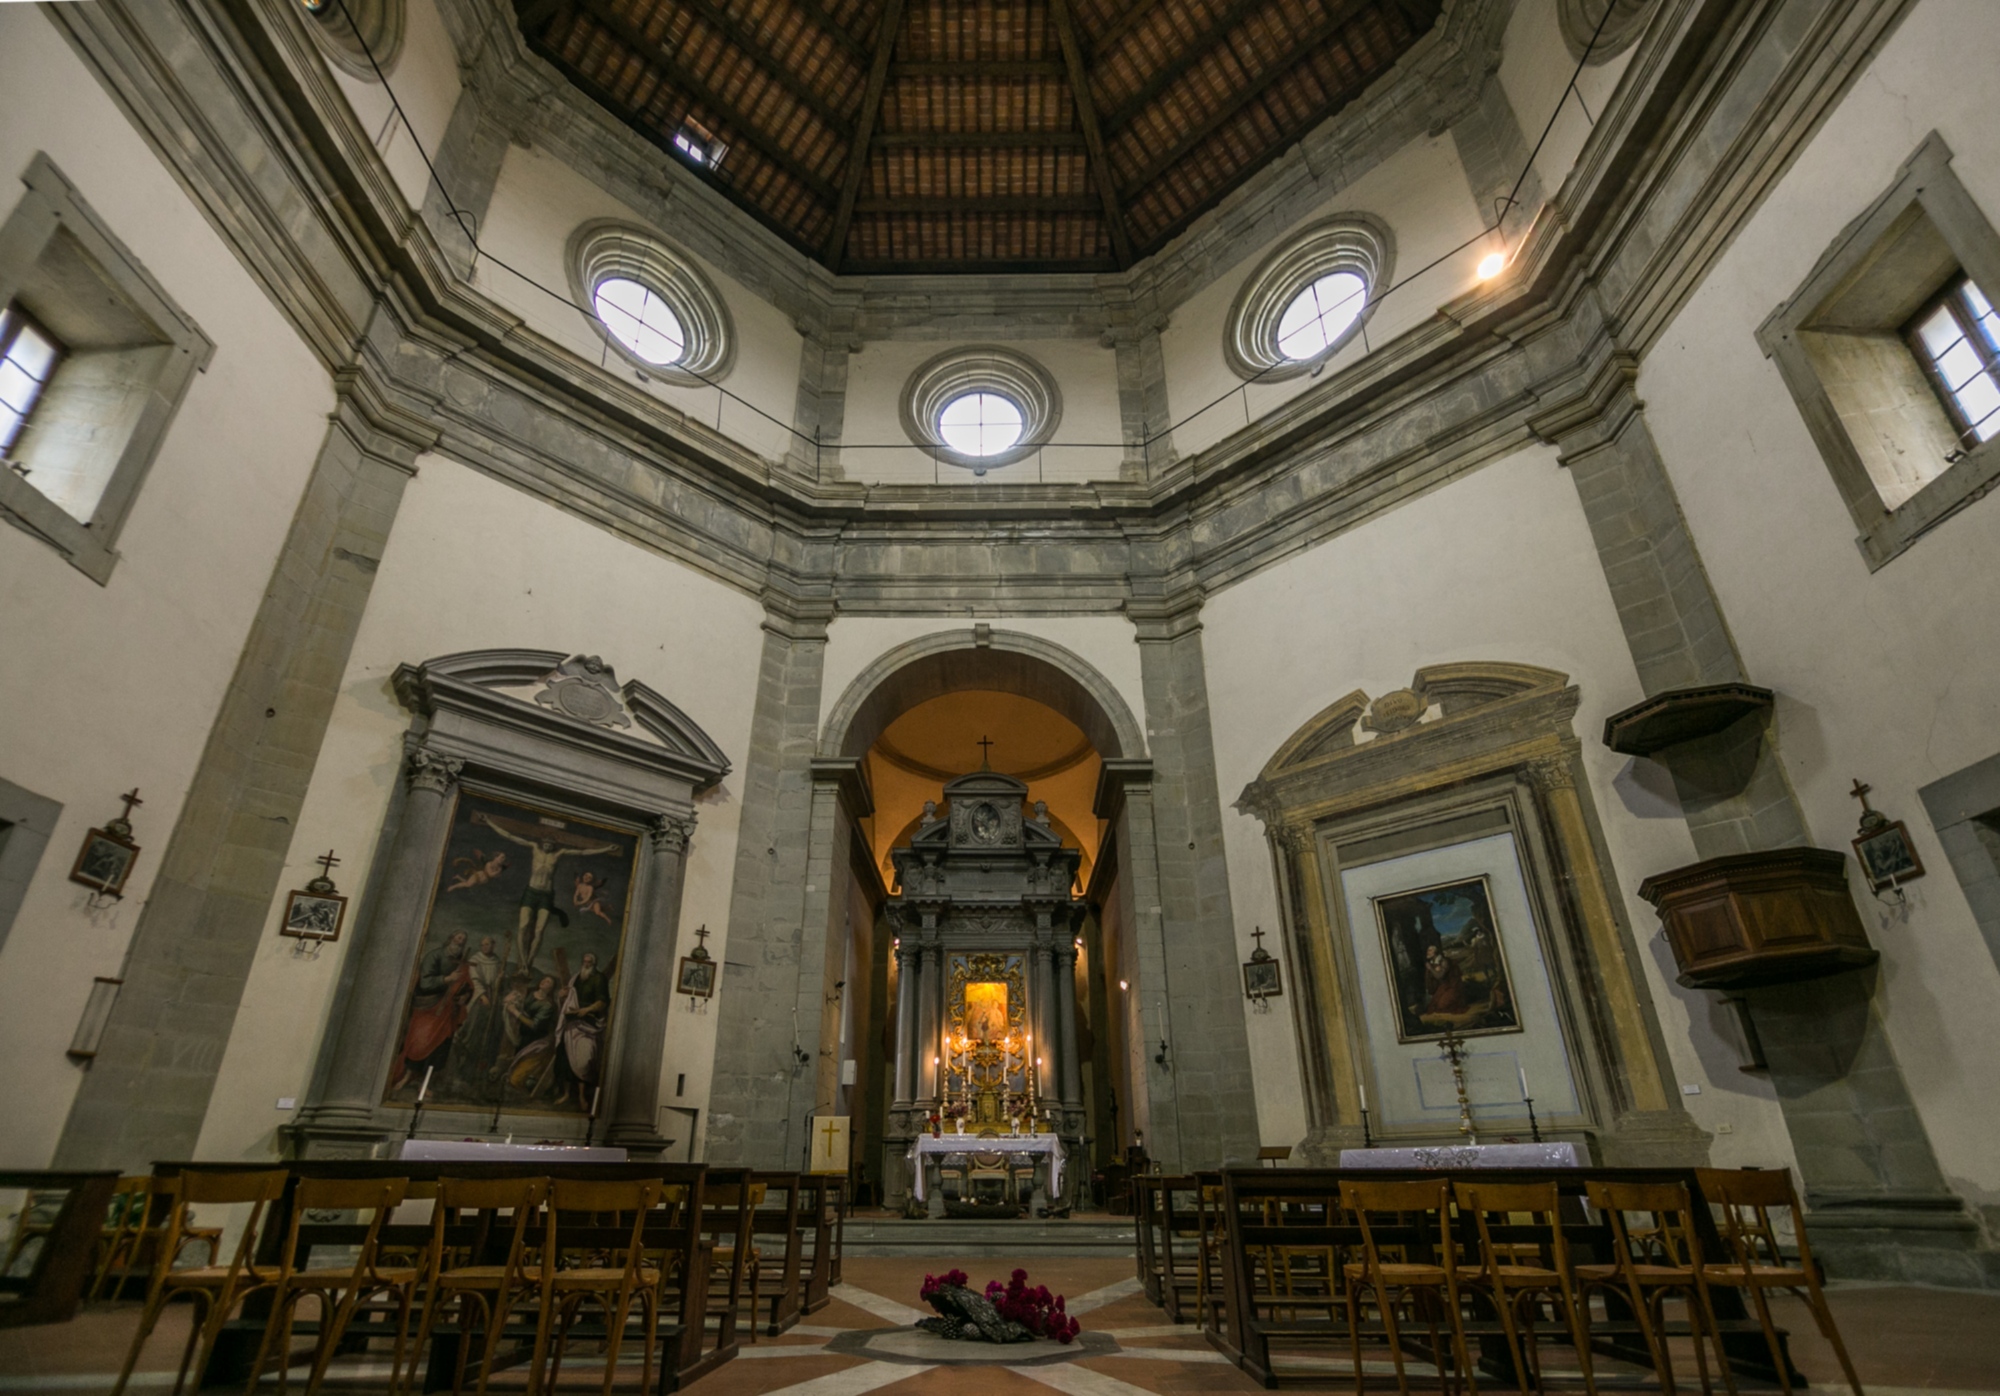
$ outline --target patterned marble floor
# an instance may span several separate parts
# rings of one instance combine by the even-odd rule
[[[1044,1257],[1030,1265],[1032,1279],[1066,1295],[1084,1325],[1084,1339],[1071,1349],[1049,1344],[999,1351],[968,1344],[938,1344],[905,1330],[919,1314],[913,1303],[924,1273],[938,1262],[909,1258],[854,1258],[845,1263],[845,1281],[826,1308],[781,1337],[745,1346],[741,1357],[690,1388],[702,1396],[1047,1396],[1172,1396],[1262,1389],[1214,1352],[1191,1327],[1171,1325],[1138,1291],[1129,1260]],[[1965,1393],[2000,1396],[2000,1297],[1924,1289],[1853,1286],[1835,1290],[1832,1303],[1868,1391],[1880,1396]],[[0,1333],[0,1393],[107,1393],[137,1316],[131,1306],[89,1311],[67,1326]],[[1791,1306],[1781,1316],[1794,1335],[1795,1360],[1817,1390],[1840,1387],[1838,1367],[1801,1307]],[[142,1395],[171,1388],[173,1364],[186,1334],[183,1306],[148,1345],[132,1389]],[[1316,1392],[1352,1391],[1343,1360],[1331,1358],[1285,1388]],[[349,1363],[335,1370],[340,1390],[355,1393],[382,1390],[386,1363]],[[564,1375],[563,1390],[596,1390],[586,1353]],[[977,1282],[1008,1275],[1008,1261],[973,1261],[963,1264]],[[495,1393],[519,1389],[519,1373],[494,1380]],[[1388,1386],[1386,1365],[1374,1386]]]

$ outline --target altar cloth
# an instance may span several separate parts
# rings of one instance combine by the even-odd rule
[[[628,1152],[624,1147],[603,1146],[516,1144],[470,1140],[409,1139],[404,1141],[398,1156],[402,1160],[448,1162],[504,1162],[533,1161],[555,1163],[622,1163],[628,1161]]]
[[[1581,1167],[1573,1142],[1549,1142],[1536,1144],[1460,1145],[1354,1149],[1342,1149],[1338,1165],[1344,1169],[1464,1169]]]
[[[905,1156],[915,1164],[914,1196],[920,1201],[927,1200],[924,1161],[925,1156],[953,1154],[1034,1153],[1047,1155],[1049,1160],[1048,1197],[1060,1197],[1064,1153],[1058,1136],[1052,1133],[1030,1135],[981,1137],[973,1135],[946,1134],[936,1137],[926,1134],[918,1137]]]

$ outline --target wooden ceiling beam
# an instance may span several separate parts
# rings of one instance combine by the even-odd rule
[[[1139,0],[1118,16],[1102,35],[1097,36],[1092,46],[1092,57],[1097,58],[1104,56],[1127,37],[1145,19],[1157,8],[1159,0]]]
[[[597,0],[576,0],[574,11],[614,32],[650,70],[671,87],[700,101],[728,129],[727,138],[745,144],[763,158],[802,183],[817,196],[831,203],[836,191],[822,177],[799,162],[699,77],[676,67],[633,26]]]
[[[831,130],[844,136],[851,131],[851,118],[804,87],[787,63],[779,58],[710,0],[669,0],[674,5],[724,37],[796,103],[812,113]],[[637,47],[642,46],[671,64],[676,56],[645,37],[638,27],[625,20],[621,34]],[[584,0],[593,17],[603,18],[611,12],[600,0]]]
[[[859,214],[1008,213],[1094,213],[1099,211],[1099,201],[1092,195],[917,195],[913,196],[871,196],[857,199],[854,211]]]
[[[808,16],[842,47],[865,63],[872,58],[872,52],[866,43],[857,39],[842,25],[816,0],[791,0],[792,6]]]
[[[1187,133],[1163,154],[1157,157],[1132,178],[1132,188],[1144,188],[1201,145],[1246,106],[1263,96],[1272,85],[1335,38],[1373,0],[1348,0],[1347,4],[1288,49],[1287,56],[1272,64],[1263,74],[1216,106],[1202,122]],[[1346,104],[1380,72],[1364,72],[1358,84],[1343,91],[1329,108],[1319,113],[1315,120],[1321,120]]]
[[[1123,129],[1151,103],[1205,59],[1235,27],[1265,4],[1265,0],[1236,0],[1216,23],[1190,44],[1176,61],[1160,69],[1106,118],[1106,130],[1115,133]],[[1338,32],[1364,11],[1372,7],[1376,0],[1345,0],[1306,37],[1289,47],[1290,61],[1279,60],[1279,70],[1288,70],[1321,43],[1324,35]]]
[[[884,0],[862,102],[856,121],[833,219],[821,257],[829,268],[837,271],[859,194],[869,166],[869,153],[899,32],[905,0]]]
[[[1087,154],[1117,266],[1122,270],[1132,264],[1132,251],[1089,85],[1083,53],[1067,0],[1049,0],[1049,19],[1057,33]]]
[[[874,137],[875,146],[885,148],[954,149],[1005,149],[1038,148],[1079,149],[1086,145],[1080,132],[1061,130],[1046,131],[1001,131],[997,132],[927,131],[883,132]]]
[[[1066,77],[1065,64],[1054,60],[916,60],[895,63],[893,75],[897,78],[913,77],[920,78],[934,77],[975,79],[1062,78]]]

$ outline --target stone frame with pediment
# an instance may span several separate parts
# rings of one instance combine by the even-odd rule
[[[493,649],[449,655],[399,667],[392,680],[396,696],[413,717],[402,743],[401,777],[385,823],[383,849],[356,916],[354,943],[342,966],[342,981],[308,1100],[286,1136],[301,1157],[365,1156],[408,1134],[463,1137],[465,1115],[444,1115],[433,1132],[418,1111],[381,1101],[383,1078],[397,1049],[411,965],[424,927],[459,789],[510,798],[641,834],[641,852],[615,994],[600,1110],[595,1121],[503,1112],[489,1120],[488,1134],[599,1140],[653,1157],[673,1143],[658,1134],[659,1080],[673,982],[686,854],[696,824],[695,797],[721,781],[731,762],[703,730],[662,695],[635,680],[619,686],[613,668],[597,657],[529,649]]]
[[[1310,1129],[1301,1152],[1320,1164],[1363,1142],[1360,1087],[1370,1054],[1361,1023],[1355,954],[1376,935],[1373,927],[1350,927],[1340,889],[1344,864],[1446,847],[1501,832],[1513,834],[1556,1001],[1580,1110],[1543,1126],[1584,1143],[1604,1163],[1706,1162],[1707,1140],[1681,1105],[1632,928],[1622,912],[1572,726],[1580,695],[1560,672],[1527,665],[1475,661],[1420,668],[1408,687],[1372,698],[1358,689],[1328,706],[1286,740],[1236,802],[1265,825],[1296,998],[1293,1017]]]

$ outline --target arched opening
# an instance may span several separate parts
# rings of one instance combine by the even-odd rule
[[[834,706],[821,733],[822,769],[860,776],[848,789],[866,789],[868,813],[854,812],[851,848],[866,851],[867,876],[855,865],[854,889],[833,922],[841,947],[828,949],[850,985],[838,1029],[841,1089],[836,1101],[854,1120],[855,1155],[864,1184],[878,1202],[909,1206],[910,1174],[901,1162],[927,1107],[910,1104],[939,1094],[896,1079],[897,1043],[914,1028],[897,1022],[904,964],[887,908],[907,903],[892,854],[949,815],[947,783],[985,769],[1022,782],[1024,813],[1079,856],[1066,899],[1075,906],[1076,925],[1061,937],[1075,967],[1056,976],[1074,996],[1074,1035],[1068,1058],[1077,1068],[1063,1128],[1087,1143],[1087,1157],[1070,1158],[1066,1200],[1088,1204],[1091,1178],[1131,1140],[1133,1099],[1123,1080],[1127,1033],[1119,981],[1133,976],[1116,928],[1102,927],[1098,908],[1118,879],[1115,835],[1098,806],[1105,763],[1144,756],[1140,729],[1129,708],[1104,676],[1077,656],[1044,640],[981,628],[926,637],[885,654],[853,681]],[[1062,1090],[1054,1063],[1049,1063],[1049,1091]]]

